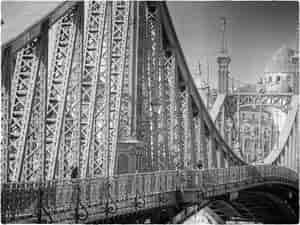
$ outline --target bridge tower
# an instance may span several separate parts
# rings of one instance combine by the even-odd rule
[[[229,64],[231,60],[230,56],[229,58],[227,47],[225,35],[226,29],[226,20],[225,16],[220,18],[221,22],[221,48],[219,54],[217,58],[218,68],[218,89],[219,93],[227,93],[228,91],[229,81],[228,83],[229,68]]]

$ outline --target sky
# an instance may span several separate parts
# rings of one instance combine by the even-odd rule
[[[292,2],[281,2],[277,1],[261,2],[255,2],[211,1],[207,2],[201,1],[192,2],[184,1],[169,1],[167,3],[173,22],[179,40],[191,72],[194,74],[198,73],[197,65],[200,60],[202,67],[202,73],[204,78],[207,74],[207,69],[209,66],[210,82],[212,86],[216,86],[217,82],[217,66],[216,59],[221,44],[220,17],[226,17],[226,38],[229,54],[231,58],[230,69],[231,76],[246,83],[255,83],[263,73],[265,65],[277,49],[284,44],[292,48],[296,48],[296,30],[298,18],[298,4],[296,1]],[[60,3],[54,2],[38,2],[2,1],[2,18],[5,24],[2,27],[1,39],[3,43],[9,40],[52,10]]]

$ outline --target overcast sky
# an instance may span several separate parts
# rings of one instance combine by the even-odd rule
[[[232,61],[230,65],[231,75],[245,82],[256,82],[258,78],[263,72],[265,64],[275,51],[284,44],[295,49],[296,41],[296,26],[298,19],[298,6],[297,2],[209,2],[177,2],[167,2],[179,40],[181,44],[191,72],[195,73],[197,63],[200,59],[205,74],[207,66],[206,61],[210,63],[210,75],[212,83],[216,85],[217,71],[216,57],[220,46],[220,28],[219,17],[225,16],[227,20],[227,40],[229,51]],[[2,17],[5,23],[2,27],[2,42],[6,42],[38,19],[42,17],[57,6],[58,2],[26,2],[4,1],[2,4]]]

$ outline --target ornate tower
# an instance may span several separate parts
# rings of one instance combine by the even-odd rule
[[[218,68],[219,66],[218,73],[218,89],[219,93],[227,93],[228,91],[228,85],[229,64],[231,60],[231,58],[229,57],[227,48],[225,36],[226,26],[226,20],[225,16],[220,18],[221,22],[221,49],[217,58]]]

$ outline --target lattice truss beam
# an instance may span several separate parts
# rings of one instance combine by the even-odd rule
[[[136,132],[136,138],[144,143],[144,166],[150,170],[189,168],[194,167],[197,159],[203,159],[207,165],[207,143],[204,130],[208,129],[202,117],[204,112],[196,107],[191,96],[191,89],[180,72],[176,50],[172,49],[165,31],[161,4],[141,2],[115,1],[92,1],[84,3],[80,2],[70,9],[50,27],[55,35],[48,40],[48,25],[41,34],[16,52],[11,90],[1,93],[8,100],[3,104],[5,112],[2,121],[9,121],[2,126],[2,132],[8,133],[2,143],[6,158],[7,181],[17,181],[43,179],[69,179],[72,167],[77,166],[81,177],[111,176],[115,173],[118,143],[131,138]]]
[[[165,35],[163,33],[163,24],[161,14],[161,9],[159,5],[147,4],[140,17],[145,23],[140,27],[142,36],[141,41],[143,46],[146,46],[143,52],[144,65],[141,79],[139,80],[142,92],[141,95],[141,105],[140,138],[144,141],[146,148],[146,156],[148,160],[148,169],[157,170],[193,167],[192,160],[193,151],[196,151],[194,140],[195,128],[193,121],[191,98],[188,88],[179,83],[179,73],[176,63],[175,52],[169,48]]]
[[[252,107],[257,109],[258,111],[261,107],[268,108],[272,108],[274,107],[284,112],[289,116],[293,107],[292,99],[292,95],[288,94],[259,94],[244,93],[231,95],[226,96],[223,104],[220,109],[216,122],[218,129],[225,139],[229,146],[233,147],[232,146],[239,141],[240,125],[240,113],[243,109],[243,107]]]
[[[259,105],[267,106],[276,107],[283,111],[287,113],[290,107],[289,108],[291,101],[291,95],[287,94],[288,95],[272,94],[243,94],[239,95],[237,94],[235,95],[229,95],[226,100],[231,106],[235,106],[239,103],[239,107],[252,106],[261,106]]]
[[[51,61],[48,66],[47,57],[48,43],[42,39],[47,36],[48,30],[16,52],[15,63],[9,101],[5,101],[6,108],[2,120],[9,123],[2,126],[2,132],[8,131],[7,138],[2,140],[3,149],[6,149],[7,154],[7,181],[13,181],[62,178],[69,178],[72,166],[78,166],[81,176],[101,176],[113,173],[116,154],[119,128],[121,125],[122,135],[128,135],[128,115],[120,114],[121,106],[124,112],[128,110],[128,81],[129,55],[130,44],[127,40],[130,27],[129,22],[131,3],[127,2],[117,2],[93,1],[85,4],[79,3],[73,8],[69,9],[52,27],[55,33],[51,51]],[[121,96],[123,91],[125,97]],[[4,97],[7,93],[2,93]]]

